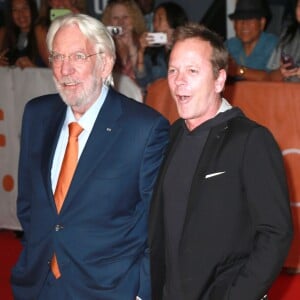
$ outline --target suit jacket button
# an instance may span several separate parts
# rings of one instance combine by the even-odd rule
[[[55,231],[57,232],[63,229],[63,226],[59,224],[58,223],[55,227]]]

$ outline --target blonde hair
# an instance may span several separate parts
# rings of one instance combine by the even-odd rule
[[[147,29],[144,17],[139,7],[135,1],[131,0],[112,0],[110,1],[109,1],[103,12],[101,19],[102,21],[106,26],[111,25],[111,17],[112,7],[115,5],[124,5],[128,10],[128,12],[132,20],[133,26],[133,31],[138,35],[142,34],[143,32],[147,31]]]

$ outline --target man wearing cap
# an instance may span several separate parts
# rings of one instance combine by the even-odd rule
[[[231,57],[230,58],[229,68],[228,72],[230,77],[234,79],[259,80],[263,80],[268,78],[268,71],[267,64],[270,57],[278,42],[278,37],[273,34],[264,32],[265,27],[270,15],[268,5],[265,0],[238,0],[236,6],[235,11],[228,16],[234,23],[234,28],[237,35],[225,41],[225,44]]]

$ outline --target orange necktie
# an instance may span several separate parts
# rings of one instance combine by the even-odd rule
[[[78,157],[78,137],[83,130],[83,129],[77,122],[73,122],[69,124],[69,137],[68,142],[62,164],[57,184],[56,189],[54,195],[57,212],[60,213],[63,203],[71,182],[74,173],[77,165]],[[51,269],[55,277],[55,278],[59,278],[61,275],[55,253],[51,262]]]

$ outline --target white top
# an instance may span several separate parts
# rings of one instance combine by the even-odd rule
[[[217,111],[216,115],[220,113],[224,112],[232,108],[232,105],[224,98],[222,98],[222,101],[218,111]]]

